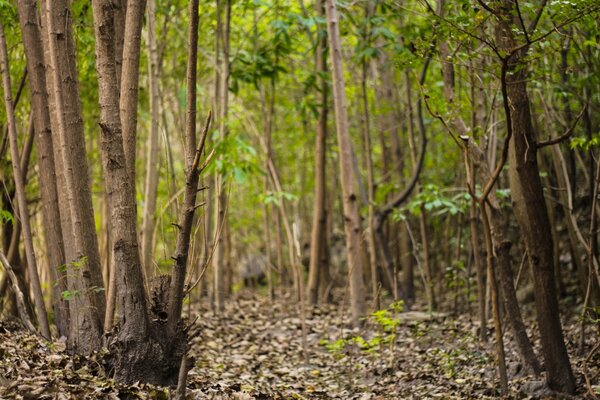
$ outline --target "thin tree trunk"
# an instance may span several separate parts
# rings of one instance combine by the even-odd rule
[[[335,109],[338,143],[340,150],[339,161],[343,196],[344,222],[348,260],[348,270],[350,286],[350,296],[353,324],[359,326],[360,318],[365,314],[365,298],[363,276],[363,266],[361,260],[361,252],[362,246],[361,227],[358,200],[356,189],[357,180],[353,169],[352,150],[352,144],[350,139],[342,61],[338,14],[334,0],[325,0],[326,8],[330,54],[333,82],[333,96]]]
[[[368,247],[371,284],[371,293],[373,297],[373,302],[375,310],[380,309],[380,303],[378,293],[378,288],[379,284],[375,232],[375,206],[374,208],[375,194],[374,169],[372,155],[370,131],[370,115],[367,89],[368,69],[367,61],[363,57],[361,68],[361,96],[363,112],[363,137],[367,174],[367,191],[368,211],[367,220],[368,226],[366,238]],[[394,289],[394,299],[398,300],[397,285],[396,267],[394,268],[392,282]],[[373,4],[367,4],[365,10],[365,19],[368,21],[373,13]],[[369,39],[368,22],[364,39],[366,45],[368,45]]]
[[[147,31],[148,41],[147,43],[150,63],[148,76],[151,95],[150,97],[151,113],[151,127],[150,134],[147,146],[147,153],[146,176],[144,190],[144,205],[142,217],[142,263],[148,277],[152,276],[153,270],[152,264],[153,244],[154,240],[153,235],[155,220],[159,167],[160,146],[159,135],[160,102],[159,97],[159,82],[158,69],[159,71],[157,48],[155,34],[155,15],[154,0],[148,0],[148,18]]]
[[[496,341],[495,345],[500,379],[501,394],[504,396],[508,394],[508,381],[505,360],[505,352],[504,348],[502,324],[499,307],[498,290],[495,275],[494,251],[492,243],[491,230],[486,208],[482,208],[482,219],[483,219],[487,258],[487,269],[488,279],[491,289],[491,299]]]
[[[12,286],[13,290],[15,294],[15,300],[19,315],[23,323],[27,329],[33,333],[37,332],[37,331],[32,322],[27,311],[25,297],[19,286],[19,281],[12,267],[4,254],[0,251],[0,263],[5,269]]]
[[[42,292],[37,267],[33,244],[23,177],[23,173],[21,170],[19,153],[18,149],[16,125],[13,107],[12,92],[8,62],[8,56],[3,26],[0,22],[0,66],[2,75],[6,113],[8,123],[9,137],[13,174],[21,222],[29,275],[33,292],[35,306],[41,333],[46,339],[50,340],[51,336]]]
[[[228,96],[229,80],[229,40],[230,26],[231,4],[230,0],[225,0],[224,11],[218,2],[219,22],[221,13],[225,11],[225,17],[224,24],[221,28],[222,32],[222,49],[221,70],[219,86],[220,91],[219,95],[220,99],[218,122],[221,140],[225,139],[227,135]],[[223,234],[217,240],[217,246],[213,260],[215,308],[216,312],[220,314],[224,311],[224,305],[226,289],[225,288],[225,244]],[[216,175],[216,186],[217,192],[215,197],[216,203],[215,209],[216,217],[215,216],[216,226],[224,226],[226,216],[225,212],[227,205],[227,195],[222,176]]]
[[[329,284],[320,279],[325,269],[329,269],[327,253],[327,213],[326,152],[328,108],[328,86],[324,75],[327,70],[326,59],[327,37],[323,33],[320,37],[316,51],[316,59],[315,66],[318,73],[318,85],[320,92],[320,103],[315,146],[315,196],[313,208],[313,217],[310,246],[310,255],[308,285],[308,298],[309,304],[317,304],[319,300],[319,287]],[[325,13],[322,0],[317,2],[317,12],[319,16],[323,17]]]
[[[120,101],[119,105],[120,109],[120,115],[126,164],[131,186],[133,187],[134,199],[136,192],[135,188],[136,174],[135,170],[136,158],[136,147],[137,111],[139,79],[139,71],[142,29],[145,8],[146,4],[146,0],[121,0],[126,2],[125,25],[124,30],[123,61],[120,85]],[[117,79],[117,97],[119,93],[118,77]],[[115,77],[117,72],[115,68]]]

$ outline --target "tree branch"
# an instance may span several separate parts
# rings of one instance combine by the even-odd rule
[[[578,115],[570,128],[563,134],[558,137],[539,142],[537,144],[538,149],[548,146],[552,145],[557,144],[571,137],[574,133],[574,129],[581,118],[587,109],[587,104]]]

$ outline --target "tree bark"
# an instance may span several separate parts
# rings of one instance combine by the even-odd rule
[[[313,218],[310,245],[310,254],[308,288],[308,298],[309,304],[317,304],[319,300],[319,287],[328,284],[320,279],[322,274],[329,271],[327,245],[327,195],[326,172],[326,157],[327,123],[329,109],[328,104],[328,85],[323,75],[327,71],[326,58],[327,36],[322,34],[316,49],[316,60],[315,64],[318,76],[318,85],[320,92],[320,104],[317,125],[315,152],[315,196],[313,208]],[[323,17],[325,13],[322,0],[317,2],[317,11],[319,16]]]
[[[62,297],[62,293],[67,289],[66,282],[66,275],[60,267],[65,264],[63,237],[60,221],[60,216],[52,133],[47,90],[43,48],[36,1],[30,0],[20,0],[18,3],[20,24],[23,37],[23,43],[28,65],[31,102],[33,113],[33,121],[35,126],[40,176],[40,191],[43,211],[42,215],[45,243],[45,250],[52,283],[52,300],[56,325],[60,336],[68,336],[69,318],[69,312],[68,305]]]
[[[147,152],[146,175],[144,191],[144,205],[142,217],[142,263],[148,277],[152,276],[153,233],[154,229],[159,169],[159,153],[160,149],[159,134],[160,103],[159,96],[159,70],[157,48],[155,34],[155,15],[154,0],[148,0],[147,4],[148,8],[148,20],[147,27],[149,63],[149,71],[148,76],[151,95],[150,97],[151,115],[151,126],[150,135],[147,144]]]
[[[523,59],[524,53],[515,51],[517,43],[513,35],[513,17],[515,6],[514,0],[504,0],[497,12],[498,21],[496,32],[499,49],[509,54],[503,61],[506,65],[502,79],[504,103],[508,129],[512,129],[513,139],[510,146],[509,157],[509,177],[512,200],[516,218],[521,229],[534,282],[536,309],[548,384],[553,390],[572,394],[575,390],[575,383],[563,337],[553,269],[552,250],[552,242],[546,239],[550,237],[550,228],[537,161],[536,136],[532,126],[530,105],[527,89],[527,62]]]
[[[41,333],[46,339],[50,340],[51,336],[38,273],[35,254],[33,244],[23,177],[23,173],[21,169],[17,140],[16,124],[13,107],[12,93],[9,68],[8,65],[8,55],[3,25],[0,22],[0,65],[3,83],[5,108],[8,122],[9,137],[13,174],[21,222],[29,275],[33,292],[34,301]]]
[[[141,35],[144,13],[146,4],[146,0],[128,0],[126,8],[124,34],[124,43],[122,53],[123,62],[121,75],[120,98],[119,94],[118,77],[117,80],[117,97],[120,101],[119,105],[126,164],[131,186],[133,187],[134,198],[135,200],[135,184],[136,144],[137,112],[139,77],[139,71],[141,40]],[[116,54],[115,49],[112,54]]]
[[[230,26],[231,4],[230,0],[226,0],[223,7],[221,1],[218,2],[218,24],[221,20],[221,14],[224,10],[224,14],[225,19],[220,27],[222,52],[219,88],[219,96],[220,102],[218,120],[219,129],[221,140],[225,139],[227,135],[228,96],[229,80],[229,38]],[[213,260],[215,311],[220,314],[224,311],[225,289],[225,244],[223,234],[217,238],[217,245]],[[227,205],[227,194],[225,190],[224,177],[217,175],[215,178],[216,183],[215,208],[215,230],[227,223],[225,213]]]
[[[47,80],[53,106],[52,131],[57,133],[60,159],[57,163],[58,175],[63,175],[58,201],[63,202],[60,195],[65,195],[65,210],[61,209],[61,224],[65,241],[65,256],[68,266],[68,285],[73,297],[69,304],[71,322],[69,344],[75,351],[86,354],[100,349],[105,303],[99,253],[94,218],[86,156],[85,143],[74,47],[69,8],[65,0],[42,0],[42,22],[45,27],[44,41],[48,76]]]
[[[357,182],[353,168],[352,144],[350,139],[342,61],[342,55],[340,39],[338,14],[334,0],[325,0],[326,8],[330,54],[330,59],[332,67],[333,87],[333,95],[335,110],[338,143],[340,151],[339,159],[343,200],[344,223],[348,261],[348,270],[350,286],[350,297],[353,325],[359,325],[360,319],[365,314],[365,291],[363,279],[363,266],[361,258],[362,248],[361,228],[358,199],[355,186]]]

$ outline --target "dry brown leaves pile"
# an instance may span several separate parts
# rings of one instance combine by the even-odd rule
[[[386,314],[390,319],[400,321],[391,327],[369,318],[361,330],[349,329],[348,319],[339,306],[324,306],[312,309],[306,319],[307,337],[305,349],[302,340],[302,325],[296,302],[284,300],[270,303],[264,299],[248,295],[228,303],[225,316],[218,318],[205,306],[193,306],[191,312],[201,333],[193,341],[191,352],[196,361],[188,380],[188,399],[315,399],[373,400],[390,399],[477,399],[498,398],[498,389],[492,342],[482,345],[477,339],[477,325],[466,316],[458,317],[431,316],[424,313]],[[117,384],[106,376],[101,365],[102,354],[87,358],[69,356],[62,341],[48,343],[17,328],[14,324],[0,323],[0,398],[14,399],[168,399],[170,389],[141,384],[126,386]],[[555,398],[552,393],[545,389],[541,380],[522,375],[509,333],[506,333],[507,362],[511,381],[509,398],[522,399]],[[580,398],[584,398],[585,389],[581,375],[583,357],[569,350],[580,387]],[[574,343],[577,325],[575,320],[566,325],[566,337],[570,346]],[[589,345],[597,339],[590,336]],[[592,359],[591,369],[597,368]]]

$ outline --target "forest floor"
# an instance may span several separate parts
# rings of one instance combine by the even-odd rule
[[[390,399],[477,399],[498,398],[498,375],[494,360],[493,331],[487,344],[481,344],[477,339],[478,324],[467,315],[455,316],[418,312],[399,313],[393,307],[370,316],[361,330],[349,329],[349,315],[342,313],[340,306],[323,306],[308,310],[309,317],[305,319],[306,340],[303,345],[303,322],[298,315],[298,303],[287,300],[270,303],[264,298],[245,293],[228,303],[224,317],[218,318],[207,307],[193,306],[190,310],[200,329],[191,350],[196,362],[188,377],[188,399],[348,399],[367,400]],[[142,384],[126,386],[117,384],[105,377],[100,366],[101,355],[85,359],[67,355],[63,342],[48,343],[19,329],[13,324],[0,322],[0,399],[124,399],[169,399],[169,390]],[[511,399],[542,399],[559,398],[544,388],[542,379],[523,375],[509,334],[505,333]],[[579,388],[577,399],[587,398],[583,374],[584,355],[580,356],[576,350],[579,327],[576,315],[565,323],[565,335]],[[598,363],[589,362],[591,375],[599,368]],[[591,347],[597,336],[590,332],[587,345]]]

